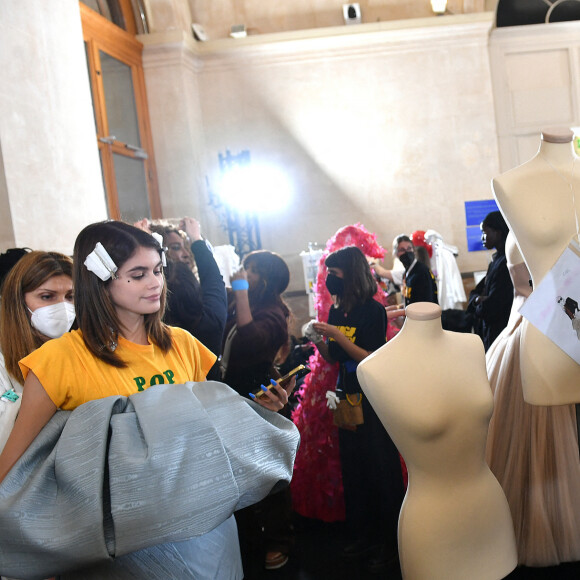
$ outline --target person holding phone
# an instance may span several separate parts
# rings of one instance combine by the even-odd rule
[[[276,253],[266,250],[258,250],[247,255],[243,262],[243,267],[232,276],[228,320],[225,331],[225,340],[222,359],[223,381],[244,396],[248,396],[263,385],[267,387],[272,379],[279,378],[280,374],[275,367],[275,363],[286,358],[289,341],[288,324],[291,312],[281,296],[289,284],[290,274],[286,262]]]
[[[329,312],[328,321],[314,323],[314,330],[327,339],[314,343],[324,359],[332,363],[339,363],[339,373],[336,389],[338,397],[352,405],[362,406],[362,423],[350,428],[339,428],[339,445],[349,539],[343,550],[343,558],[351,560],[366,558],[369,571],[379,573],[398,566],[397,529],[398,517],[404,494],[402,470],[398,451],[361,389],[356,373],[357,365],[370,354],[386,343],[387,315],[383,306],[373,299],[377,289],[376,283],[364,253],[357,246],[347,246],[332,253],[324,260],[327,270],[326,285],[335,302]]]
[[[290,277],[289,268],[280,255],[267,250],[258,250],[247,255],[243,262],[243,268],[233,275],[231,281],[232,286],[229,318],[226,328],[222,359],[223,381],[241,394],[256,400],[263,399],[253,393],[258,390],[267,391],[271,381],[281,377],[274,364],[286,358],[289,341],[288,323],[290,312],[282,297],[289,283]],[[265,569],[276,569],[285,565],[294,542],[294,535],[292,530],[289,489],[266,498],[257,504],[236,512],[243,553],[257,553],[263,560]],[[295,378],[285,385],[288,394],[295,386]]]

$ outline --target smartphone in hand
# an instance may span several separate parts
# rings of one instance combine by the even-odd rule
[[[279,385],[283,387],[294,377],[297,379],[301,378],[305,376],[311,372],[310,368],[304,365],[299,365],[293,369],[288,373],[276,381]],[[257,397],[260,397],[264,395],[264,391],[260,389],[253,394]],[[269,384],[271,385],[267,385],[268,390],[272,389],[273,385]]]

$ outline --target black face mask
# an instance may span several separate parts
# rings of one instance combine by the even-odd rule
[[[399,259],[404,266],[406,271],[409,268],[415,259],[415,255],[413,251],[409,251],[399,256]]]
[[[329,291],[331,295],[340,296],[344,293],[344,280],[333,274],[329,273],[326,278],[326,286]]]

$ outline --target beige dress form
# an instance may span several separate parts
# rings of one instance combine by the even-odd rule
[[[580,464],[574,405],[550,406],[527,405],[522,396],[520,366],[520,340],[522,328],[522,316],[517,312],[531,291],[528,270],[510,232],[506,245],[506,257],[514,288],[514,300],[508,325],[486,353],[487,372],[494,397],[494,411],[490,424],[486,456],[491,469],[505,492],[513,518],[518,552],[518,563],[527,566],[550,566],[565,562],[580,560]]]
[[[543,130],[541,144],[537,155],[522,165],[494,179],[492,185],[499,207],[515,236],[533,281],[535,288],[558,259],[573,237],[577,236],[576,217],[580,210],[580,163],[573,150],[571,130]],[[521,366],[523,395],[526,402],[537,405],[559,405],[580,402],[580,365],[526,320],[522,320],[521,336]]]
[[[494,580],[505,577],[517,564],[514,532],[509,507],[502,489],[485,462],[485,445],[493,401],[486,374],[484,349],[479,336],[444,331],[441,326],[441,308],[432,303],[416,303],[407,307],[405,324],[397,336],[359,364],[357,374],[363,390],[406,462],[409,476],[408,487],[399,518],[399,553],[403,577],[407,580]]]

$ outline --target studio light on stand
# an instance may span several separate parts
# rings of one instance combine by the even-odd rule
[[[445,14],[447,7],[447,0],[430,0],[432,11],[437,15],[441,15]]]
[[[249,150],[242,151],[235,156],[227,149],[225,154],[218,153],[220,173],[220,179],[215,193],[210,189],[210,205],[218,213],[222,227],[228,232],[230,244],[234,246],[240,258],[250,252],[261,248],[261,240],[258,216],[262,214],[279,212],[286,208],[291,196],[289,182],[284,172],[271,165],[252,164]]]

